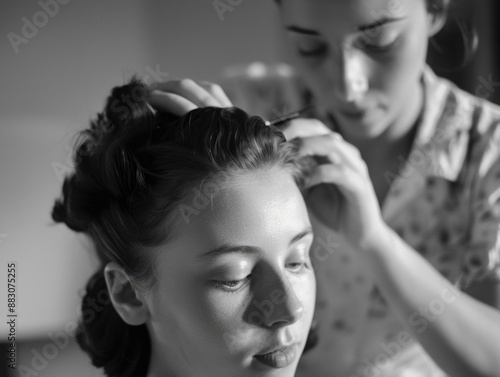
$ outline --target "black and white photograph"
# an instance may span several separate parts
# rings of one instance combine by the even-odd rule
[[[500,377],[500,25],[500,2],[489,0],[2,0],[0,4],[0,235],[0,377]]]

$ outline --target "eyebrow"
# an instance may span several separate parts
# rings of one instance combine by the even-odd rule
[[[369,24],[362,25],[357,27],[355,31],[365,31],[377,28],[389,23],[392,23],[403,19],[406,17],[385,17],[380,19]]]
[[[315,31],[316,30],[306,29],[298,26],[292,25],[291,26],[287,26],[287,30],[303,34],[312,35],[319,35],[319,32]]]
[[[209,259],[214,259],[219,256],[228,254],[232,253],[251,254],[255,254],[259,255],[263,254],[263,250],[259,247],[244,245],[228,245],[226,244],[194,257],[194,259],[199,261]],[[290,246],[301,239],[308,235],[313,233],[312,229],[313,228],[309,227],[292,238],[288,246]]]
[[[405,17],[385,17],[371,23],[359,26],[355,28],[355,32],[361,32],[377,28],[389,23],[392,23],[404,19]],[[286,27],[287,30],[303,34],[316,36],[321,35],[317,30],[308,29],[293,25],[291,25]]]

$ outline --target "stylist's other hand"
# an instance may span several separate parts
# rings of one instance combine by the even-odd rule
[[[213,106],[216,107],[229,107],[233,106],[230,100],[219,85],[209,82],[201,81],[197,82],[188,78],[183,79],[166,81],[155,86],[151,89],[148,97],[148,101],[153,108],[179,116],[181,116],[194,109],[201,107]]]
[[[309,209],[322,223],[336,232],[354,249],[362,251],[378,242],[385,232],[386,226],[382,218],[378,201],[369,174],[367,167],[357,148],[344,140],[341,135],[332,131],[323,123],[314,119],[297,119],[288,123],[282,131],[288,141],[295,139],[299,147],[299,153],[308,156],[313,156],[318,163],[313,165],[307,176],[305,187],[306,191],[305,196]]]

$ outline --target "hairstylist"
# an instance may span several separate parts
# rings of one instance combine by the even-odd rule
[[[291,121],[284,131],[288,140],[298,138],[302,153],[319,157],[317,166],[310,174],[307,200],[315,236],[317,256],[315,266],[318,286],[316,312],[318,345],[302,358],[297,375],[322,377],[389,376],[497,376],[500,370],[500,310],[499,287],[500,273],[500,107],[461,91],[451,83],[436,76],[425,62],[429,40],[436,35],[447,21],[447,12],[453,1],[439,0],[283,0],[277,4],[293,55],[296,71],[306,87],[317,110],[316,118]],[[163,83],[151,98],[151,103],[175,113],[183,113],[198,106],[227,106],[228,99],[217,85],[182,80]],[[251,78],[247,78],[248,86],[239,95],[258,96]],[[280,108],[277,103],[269,103],[261,111],[262,116]],[[297,88],[294,104],[300,102],[302,92]],[[284,92],[287,98],[293,97],[289,84]]]

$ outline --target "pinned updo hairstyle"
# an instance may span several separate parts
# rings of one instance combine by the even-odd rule
[[[147,102],[148,88],[135,77],[126,85],[112,89],[105,108],[78,137],[74,154],[75,171],[64,179],[62,197],[55,202],[52,212],[53,221],[65,223],[72,230],[83,233],[91,239],[101,265],[88,282],[82,302],[82,315],[77,333],[77,340],[82,349],[89,354],[94,366],[104,368],[106,375],[115,377],[146,376],[150,357],[150,339],[146,325],[132,326],[123,321],[110,302],[104,275],[104,267],[109,262],[115,262],[139,283],[151,289],[155,286],[152,248],[171,240],[179,223],[179,203],[189,195],[190,189],[201,183],[210,174],[244,174],[274,167],[288,169],[298,185],[302,188],[304,167],[293,143],[285,143],[284,135],[272,127],[268,127],[261,118],[248,115],[240,109],[207,107],[193,110],[180,118],[153,109]],[[98,307],[95,300],[104,305]]]

